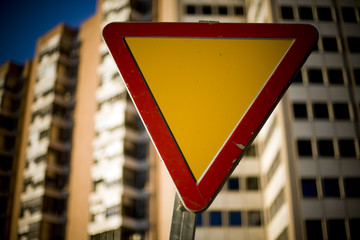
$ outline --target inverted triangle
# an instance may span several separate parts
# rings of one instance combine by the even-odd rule
[[[194,212],[204,211],[211,203],[226,181],[288,87],[291,81],[310,53],[318,38],[318,32],[313,26],[301,24],[233,24],[211,23],[110,23],[103,29],[103,37],[118,67],[128,91],[153,142],[155,147],[167,169],[181,200],[187,210]]]
[[[292,44],[293,40],[283,39],[245,39],[183,38],[152,38],[126,37],[125,40],[162,114],[170,130],[196,181],[200,181],[202,176],[239,122]]]

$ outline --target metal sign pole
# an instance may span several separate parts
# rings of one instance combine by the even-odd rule
[[[182,203],[177,193],[176,192],[175,196],[173,212],[171,228],[170,235],[170,240],[190,240],[194,239],[196,226],[195,221],[196,223],[196,214],[188,211],[184,208]]]

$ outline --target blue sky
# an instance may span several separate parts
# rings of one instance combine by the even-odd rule
[[[0,0],[0,30],[1,34],[0,41],[0,66],[8,60],[12,60],[18,63],[24,63],[26,59],[33,58],[37,39],[44,34],[63,21],[70,26],[74,27],[78,27],[82,22],[95,13],[96,4],[96,0]]]

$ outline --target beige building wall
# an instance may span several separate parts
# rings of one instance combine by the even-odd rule
[[[34,79],[32,71],[32,61],[26,61],[24,68],[24,73],[23,75],[25,80],[23,88],[23,93],[22,97],[21,110],[22,117],[18,124],[19,127],[18,132],[17,141],[19,152],[17,153],[18,159],[16,167],[14,173],[16,177],[13,192],[13,203],[11,212],[10,233],[10,240],[17,239],[17,224],[20,211],[20,196],[23,186],[23,172],[25,164],[25,158],[27,142],[27,134],[31,116],[31,101],[33,97],[31,89],[33,89],[34,85]]]
[[[98,84],[97,77],[97,68],[99,64],[99,53],[98,48],[101,40],[100,36],[100,14],[96,14],[81,25],[79,37],[81,42],[79,60],[78,81],[76,99],[76,105],[74,115],[73,144],[73,149],[71,159],[71,171],[69,183],[69,192],[66,239],[71,240],[88,240],[87,226],[89,221],[89,195],[91,191],[91,179],[90,170],[92,162],[92,143],[95,135],[94,130],[94,117],[96,109],[96,105],[95,92]]]

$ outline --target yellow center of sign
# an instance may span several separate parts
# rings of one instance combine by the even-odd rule
[[[229,137],[266,82],[270,77],[293,42],[293,40],[285,39],[276,40],[270,39],[223,39],[201,38],[162,38],[140,37],[126,37],[126,41],[151,92],[192,173],[197,181],[199,180]]]

